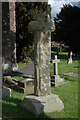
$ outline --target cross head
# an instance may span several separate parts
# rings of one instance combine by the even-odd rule
[[[58,75],[58,64],[60,61],[60,59],[57,59],[57,55],[55,55],[55,60],[52,60],[52,63],[54,63],[54,75]]]

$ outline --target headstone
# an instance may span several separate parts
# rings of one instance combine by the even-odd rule
[[[68,60],[68,64],[72,64],[72,50],[69,54],[68,52],[68,58],[69,56]]]
[[[54,75],[58,75],[58,64],[60,61],[60,59],[57,59],[57,55],[55,55],[55,60],[52,60],[52,61],[54,64]]]
[[[7,87],[3,86],[2,89],[2,98],[7,98],[11,97],[11,89]]]
[[[62,79],[58,74],[58,64],[60,61],[60,59],[57,59],[57,55],[55,55],[55,60],[52,60],[52,62],[54,65],[54,75],[51,76],[51,85],[56,87],[62,84],[66,83],[66,82],[63,77]]]
[[[34,35],[34,65],[35,69],[34,76],[34,95],[29,95],[25,97],[21,104],[22,107],[28,110],[29,110],[36,115],[39,115],[41,113],[46,112],[61,111],[64,107],[63,103],[62,102],[59,98],[58,96],[51,94],[50,87],[51,89],[50,82],[50,65],[51,49],[51,32],[54,28],[52,21],[50,19],[49,15],[48,15],[44,13],[39,13],[36,18],[35,21],[32,21],[30,22],[28,28],[29,26],[29,31],[31,31]]]

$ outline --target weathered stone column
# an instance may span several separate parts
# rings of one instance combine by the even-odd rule
[[[15,15],[15,2],[10,2],[11,1],[7,2],[3,2],[2,5],[2,55],[3,59],[2,63],[3,61],[2,67],[3,65],[3,73],[8,73],[12,71],[13,70],[17,70],[18,68],[16,60],[16,27],[15,22],[16,24]]]
[[[9,7],[10,21],[10,33],[11,47],[11,57],[12,67],[13,72],[14,71],[18,69],[18,67],[16,59],[16,24],[15,11],[15,2],[9,2]]]
[[[43,14],[38,14],[35,20],[36,21],[31,21],[29,24],[29,31],[32,32],[33,32],[34,36],[34,52],[35,50],[34,57],[34,64],[35,70],[34,77],[35,75],[34,86],[34,91],[35,95],[41,96],[45,95],[49,95],[50,93],[50,66],[51,50],[51,31],[54,29],[53,24],[49,17],[49,15]]]
[[[11,57],[11,46],[10,31],[10,22],[9,7],[9,3],[7,2],[2,2],[2,60],[3,74],[6,73],[7,73],[11,72],[12,68]]]

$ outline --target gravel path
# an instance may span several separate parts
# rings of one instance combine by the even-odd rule
[[[30,75],[34,76],[34,63],[28,65],[27,66],[22,68],[17,71],[10,73],[7,75],[14,76],[21,76]]]
[[[34,63],[27,65],[26,67],[22,68],[19,70],[17,71],[23,74],[24,75],[30,75],[28,74],[33,75],[34,75]]]

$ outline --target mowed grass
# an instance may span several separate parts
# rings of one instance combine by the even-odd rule
[[[50,118],[58,118],[56,117],[61,118],[78,118],[78,79],[76,78],[71,77],[67,77],[67,80],[70,82],[68,83],[56,88],[51,88],[52,93],[55,94],[56,94],[60,97],[64,104],[64,110],[60,111],[62,112],[58,112],[47,114],[50,116],[52,117]]]
[[[19,62],[18,65],[18,69],[20,69],[26,66],[28,64],[21,62]]]
[[[78,81],[79,79],[75,77],[64,76],[63,73],[73,72],[77,72],[78,74],[78,67],[79,59],[77,58],[73,58],[73,63],[69,65],[67,63],[67,53],[60,53],[59,60],[60,58],[60,63],[58,65],[59,74],[63,77],[66,78],[64,79],[70,82],[68,83],[63,85],[55,88],[53,87],[52,86],[51,91],[53,94],[57,94],[63,102],[64,104],[64,110],[63,110],[59,112],[46,113],[42,114],[39,116],[35,116],[31,113],[30,112],[23,109],[22,109],[20,105],[22,100],[25,98],[23,97],[27,95],[26,94],[22,94],[17,92],[13,90],[12,91],[12,97],[7,99],[5,99],[2,101],[2,105],[3,109],[2,108],[3,117],[7,118],[5,119],[8,120],[14,120],[12,119],[16,120],[22,118],[23,120],[29,118],[37,118],[41,120],[41,118],[46,118],[44,119],[49,118],[78,118],[78,111],[79,113],[78,108]],[[53,66],[51,63],[51,66],[50,73],[53,74]],[[63,56],[64,54],[64,58]],[[54,54],[53,55],[54,57]]]
[[[24,77],[22,76],[15,76],[11,78],[17,81],[25,80],[24,79]]]

